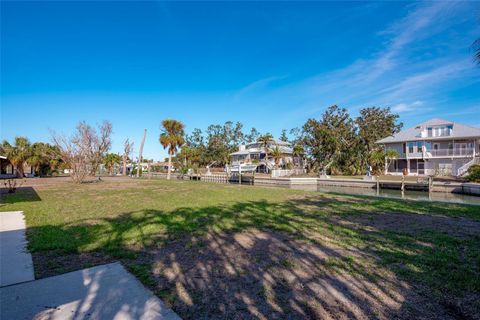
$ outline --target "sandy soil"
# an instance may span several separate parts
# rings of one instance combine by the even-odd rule
[[[153,270],[156,282],[155,289],[161,292],[161,296],[185,319],[369,319],[390,319],[394,318],[407,319],[455,319],[459,316],[447,306],[431,300],[426,291],[398,279],[393,273],[380,269],[372,270],[375,266],[357,262],[366,260],[360,252],[343,250],[331,246],[321,246],[290,239],[282,233],[252,230],[229,234],[211,234],[201,239],[183,239],[170,244],[155,253],[153,257]]]

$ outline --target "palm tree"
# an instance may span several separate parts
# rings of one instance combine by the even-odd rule
[[[373,166],[375,171],[379,171],[380,169],[378,168],[384,167],[384,172],[388,172],[387,171],[391,164],[393,160],[398,158],[399,156],[396,150],[392,149],[383,150],[379,149],[377,149],[372,152],[370,156],[370,162],[372,166]]]
[[[109,175],[112,175],[115,164],[120,164],[121,160],[122,160],[120,156],[120,155],[113,153],[108,153],[104,158],[104,163],[108,171]]]
[[[268,147],[269,143],[273,138],[273,136],[269,133],[266,134],[261,136],[257,139],[257,142],[260,142],[264,148],[265,150],[265,159],[268,163]]]
[[[271,155],[274,159],[275,163],[275,167],[278,168],[279,162],[281,158],[282,160],[283,154],[281,150],[278,146],[276,146],[272,149],[271,150]]]
[[[293,157],[297,157],[299,159],[299,163],[303,170],[303,156],[305,152],[303,146],[299,144],[296,144],[293,149]]]
[[[168,148],[168,168],[167,179],[170,180],[171,171],[172,163],[172,156],[176,153],[178,148],[182,146],[185,142],[184,137],[184,124],[179,121],[171,119],[167,119],[162,121],[162,132],[159,139],[162,146],[166,149]]]
[[[24,177],[24,165],[29,158],[31,154],[31,147],[30,143],[27,138],[23,137],[15,137],[14,144],[15,145],[11,145],[8,141],[4,140],[2,144],[2,148],[4,151],[7,158],[10,162],[16,169],[17,177],[22,178]]]
[[[55,170],[59,163],[61,157],[60,152],[58,148],[47,143],[37,142],[32,144],[30,148],[30,153],[29,157],[26,161],[29,165],[33,167],[35,172],[39,175],[41,175],[47,172],[51,172]]]
[[[29,158],[27,159],[27,163],[34,168],[35,173],[40,173],[41,165],[49,161],[48,160],[49,148],[48,144],[43,143],[41,142],[37,142],[32,145],[30,150],[31,150]]]

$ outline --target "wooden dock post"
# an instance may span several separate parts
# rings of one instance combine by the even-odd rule
[[[405,184],[405,176],[402,176],[401,188],[402,194],[404,192]]]
[[[379,190],[380,186],[379,177],[377,177],[376,186],[376,194],[379,195]]]

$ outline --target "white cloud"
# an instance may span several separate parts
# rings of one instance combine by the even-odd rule
[[[286,127],[298,124],[307,117],[317,117],[329,106],[335,104],[348,108],[353,114],[361,108],[367,106],[392,107],[393,111],[402,113],[402,117],[409,117],[432,111],[441,112],[452,99],[450,93],[458,89],[480,82],[480,75],[472,60],[465,34],[458,33],[457,26],[472,18],[467,14],[474,6],[467,2],[445,2],[423,2],[411,4],[405,16],[394,22],[378,34],[380,43],[384,39],[383,45],[375,47],[380,49],[366,57],[359,57],[351,63],[340,68],[327,71],[296,81],[288,81],[295,77],[270,77],[253,82],[235,93],[235,99],[248,97],[248,101],[253,107],[266,114],[278,114],[275,110],[286,109],[275,121],[279,125]],[[438,55],[439,48],[445,51]]]
[[[268,77],[263,79],[257,80],[251,83],[240,89],[235,93],[233,97],[234,101],[238,101],[241,97],[249,94],[258,90],[266,87],[273,82],[279,80],[286,78],[286,76],[271,76],[273,77]]]
[[[392,111],[395,112],[401,113],[404,112],[409,112],[417,110],[425,104],[421,101],[418,100],[411,103],[400,103],[392,107]]]

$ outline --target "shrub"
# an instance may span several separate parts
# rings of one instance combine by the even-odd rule
[[[469,181],[476,182],[480,182],[480,165],[473,165],[468,169],[467,173],[468,172],[467,178]]]

